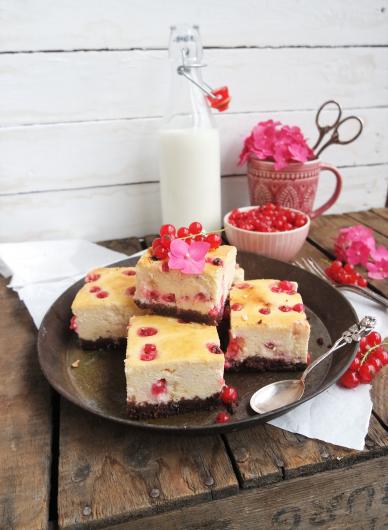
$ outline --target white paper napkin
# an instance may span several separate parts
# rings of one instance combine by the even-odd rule
[[[344,389],[335,384],[319,395],[280,417],[268,422],[272,425],[296,433],[348,448],[362,450],[364,447],[365,439],[368,429],[372,405],[370,394],[371,385],[360,384],[356,389]],[[352,304],[360,320],[365,315],[373,316],[377,319],[376,328],[383,337],[388,336],[388,312],[382,306],[359,295],[346,291],[342,292]]]
[[[84,240],[67,240],[65,241],[50,241],[0,244],[0,273],[7,275],[13,274],[10,286],[17,292],[29,311],[37,327],[50,306],[61,293],[91,269],[107,265],[129,257]],[[369,423],[372,406],[370,395],[370,385],[361,385],[355,389],[349,390],[333,385],[323,393],[284,415],[268,423],[283,429],[334,444],[354,449],[363,449]],[[354,306],[359,318],[368,315],[377,317],[377,328],[383,336],[388,336],[388,314],[381,306],[352,293],[343,292]],[[141,255],[141,251],[132,256]]]

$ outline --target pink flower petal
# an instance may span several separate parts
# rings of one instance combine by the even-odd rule
[[[188,252],[190,247],[189,246],[186,242],[180,239],[176,239],[171,242],[170,249],[170,254],[171,256],[180,257],[184,257],[187,253]]]
[[[371,251],[371,258],[372,256],[373,260],[378,261],[382,259],[388,259],[388,249],[382,245],[381,245]]]
[[[196,261],[199,261],[203,259],[210,248],[210,244],[206,242],[193,241],[189,247],[189,252],[192,259]]]
[[[173,255],[170,254],[168,262],[168,266],[170,269],[181,270],[184,268],[187,260],[183,257],[177,257]]]
[[[364,243],[360,241],[353,241],[347,249],[345,253],[347,257],[347,262],[352,265],[356,265],[361,264],[365,266],[369,260],[370,251],[369,247]]]
[[[370,262],[367,264],[368,274],[369,277],[377,280],[384,279],[388,277],[388,259],[384,259],[382,260],[374,263]]]
[[[198,261],[187,259],[185,262],[184,268],[181,269],[181,273],[182,272],[186,274],[201,274],[203,271],[205,264],[205,260],[199,261]]]

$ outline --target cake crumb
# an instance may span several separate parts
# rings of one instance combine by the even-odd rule
[[[80,360],[78,359],[72,363],[71,366],[73,368],[78,368],[80,364]]]

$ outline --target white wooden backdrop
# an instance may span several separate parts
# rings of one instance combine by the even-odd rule
[[[233,99],[229,112],[217,116],[222,142],[222,173],[223,211],[249,203],[244,169],[236,164],[242,140],[256,122],[270,117],[301,126],[311,141],[315,139],[314,118],[316,109],[325,99],[336,98],[348,113],[357,113],[364,121],[366,129],[358,141],[348,146],[330,148],[324,156],[325,161],[339,166],[344,178],[344,189],[339,201],[330,211],[337,212],[383,206],[386,200],[388,177],[388,0],[278,0],[64,0],[0,0],[0,241],[73,237],[83,237],[95,240],[155,232],[160,223],[159,190],[156,157],[156,135],[167,93],[169,69],[165,58],[170,24],[188,21],[200,25],[208,67],[204,73],[207,81],[214,86],[229,85]],[[334,184],[331,175],[322,174],[317,203],[328,197]]]

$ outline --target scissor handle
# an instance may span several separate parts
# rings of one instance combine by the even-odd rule
[[[342,110],[338,102],[334,100],[328,100],[322,104],[318,110],[315,118],[315,122],[318,130],[318,137],[316,142],[312,149],[314,151],[319,145],[323,139],[326,134],[337,126],[340,121],[342,114]],[[322,111],[329,105],[335,105],[338,111],[337,117],[333,123],[329,125],[321,125],[320,120],[320,116]]]
[[[360,135],[363,129],[363,122],[359,117],[355,116],[348,116],[342,120],[337,123],[331,136],[327,142],[322,146],[316,154],[317,158],[329,145],[334,144],[345,145],[351,143],[357,139]],[[356,121],[359,126],[358,131],[352,136],[348,139],[344,140],[340,139],[339,130],[343,125],[347,121]]]
[[[340,121],[342,115],[342,111],[341,107],[337,101],[333,100],[327,100],[329,101],[324,102],[318,110],[316,116],[315,121],[318,128],[320,131],[320,129],[325,130],[325,133],[337,126]],[[320,119],[321,112],[328,106],[332,104],[337,107],[338,113],[337,117],[333,124],[329,125],[322,125],[321,126]]]
[[[355,116],[348,116],[342,120],[338,123],[334,133],[336,137],[335,143],[343,145],[349,144],[350,143],[357,139],[360,135],[363,129],[363,123],[361,119],[359,117]],[[343,125],[346,121],[355,121],[358,123],[359,127],[358,131],[352,136],[348,139],[346,140],[342,140],[339,136],[339,130]]]

